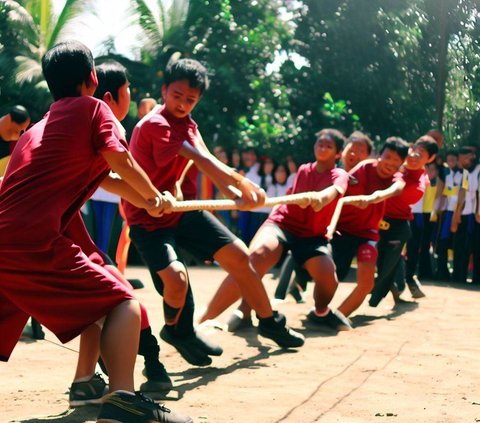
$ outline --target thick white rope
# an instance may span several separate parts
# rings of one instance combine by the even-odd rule
[[[237,203],[235,200],[225,199],[223,200],[195,200],[179,201],[175,202],[172,208],[172,211],[177,212],[182,212],[196,210],[235,210],[239,208]],[[299,205],[303,203],[309,202],[321,194],[318,192],[303,192],[305,193],[300,193],[276,197],[271,197],[266,199],[264,204],[259,205],[259,207],[271,207],[282,204],[295,204]]]

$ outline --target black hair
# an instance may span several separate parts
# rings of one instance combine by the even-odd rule
[[[437,142],[432,136],[428,135],[424,135],[419,138],[413,145],[418,146],[425,149],[428,153],[429,157],[431,157],[436,154],[437,154],[439,150]]]
[[[445,156],[452,155],[458,157],[458,150],[454,149],[450,149],[446,152]]]
[[[322,129],[322,130],[315,134],[317,140],[323,136],[330,138],[334,141],[336,145],[337,153],[341,152],[343,149],[346,142],[346,139],[344,135],[338,130],[330,128],[325,128],[327,129]]]
[[[107,92],[110,92],[114,100],[118,102],[118,91],[128,80],[127,69],[121,64],[114,60],[109,60],[95,67],[98,80],[98,86],[96,89],[94,96],[97,98],[102,99]]]
[[[461,146],[458,150],[458,154],[460,155],[470,154],[474,152],[472,146]]]
[[[91,51],[83,44],[77,41],[72,40],[57,44],[49,50],[42,58],[42,70],[50,91],[55,101],[65,97],[75,97],[79,96],[78,87],[84,82],[88,82],[90,73],[94,70],[94,61]]]
[[[366,144],[369,155],[372,153],[373,147],[373,142],[368,135],[367,135],[360,131],[355,131],[348,137],[347,142],[347,144],[354,142],[363,142]]]
[[[188,80],[190,87],[199,89],[202,94],[209,86],[209,81],[207,69],[198,61],[191,59],[180,59],[168,65],[164,74],[164,84],[167,86],[176,81],[184,80]]]
[[[400,137],[393,136],[387,138],[379,153],[381,155],[385,149],[388,149],[396,152],[402,159],[406,158],[408,154],[409,146],[408,142]]]
[[[30,117],[29,113],[25,107],[21,105],[13,105],[9,111],[9,114],[13,123],[21,124],[27,121]]]

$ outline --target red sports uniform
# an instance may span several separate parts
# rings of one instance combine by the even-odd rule
[[[45,117],[21,137],[14,151],[0,191],[0,309],[0,359],[7,361],[29,317],[33,316],[54,333],[63,343],[71,340],[117,305],[133,296],[118,279],[93,260],[94,250],[84,252],[80,246],[84,235],[77,219],[79,209],[97,188],[110,170],[100,151],[126,151],[127,144],[119,132],[110,109],[102,102],[90,96],[64,98],[54,103]]]
[[[176,182],[180,177],[189,160],[178,154],[185,140],[196,147],[200,137],[196,123],[189,117],[180,119],[172,116],[163,105],[159,110],[147,119],[141,120],[136,126],[131,138],[129,147],[136,160],[149,176],[153,184],[160,192],[167,191],[173,192]],[[124,211],[129,225],[137,225],[149,231],[161,228],[175,227],[183,213],[176,213],[166,214],[160,218],[151,216],[143,209],[138,208],[123,200]],[[192,167],[187,174],[182,187],[185,200],[196,198],[197,188],[197,173],[196,168]]]
[[[320,236],[325,237],[327,228],[329,224],[340,195],[336,199],[324,207],[320,211],[315,212],[312,207],[302,208],[296,205],[282,205],[272,211],[266,222],[271,222],[299,237],[309,237]],[[335,168],[319,173],[316,169],[316,162],[300,166],[298,170],[294,184],[292,193],[298,193],[312,191],[321,191],[333,185],[338,189],[339,193],[343,195],[347,188],[349,176],[343,169]]]

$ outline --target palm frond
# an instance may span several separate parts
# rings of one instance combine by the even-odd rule
[[[168,20],[169,18],[168,26],[169,28],[182,26],[186,19],[189,6],[189,0],[174,0],[168,10]]]
[[[16,71],[15,82],[20,85],[28,83],[35,83],[43,78],[41,66],[38,60],[33,59],[29,57],[23,56],[18,56],[15,58],[16,66]]]
[[[148,41],[144,44],[150,45],[150,48],[157,48],[161,46],[162,42],[163,34],[163,30],[160,23],[156,19],[154,14],[145,2],[144,0],[131,0],[132,9],[133,8],[137,18],[138,23],[142,31],[145,35]]]
[[[46,40],[46,49],[50,48],[59,41],[67,30],[69,25],[75,20],[80,17],[80,15],[88,10],[91,14],[95,14],[94,0],[67,0],[55,23],[49,36]]]
[[[4,0],[0,2],[0,43],[7,51],[10,50],[17,52],[25,52],[31,49],[38,49],[40,45],[40,35],[38,28],[29,12],[16,1]]]

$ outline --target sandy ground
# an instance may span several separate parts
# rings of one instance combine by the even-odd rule
[[[292,327],[297,328],[308,337],[305,346],[297,351],[283,351],[270,341],[257,337],[255,330],[247,330],[240,336],[209,327],[199,329],[223,345],[225,352],[206,368],[191,368],[170,345],[161,344],[161,356],[174,381],[175,388],[165,400],[167,406],[191,415],[195,422],[262,422],[269,423],[292,422],[340,422],[457,423],[480,422],[480,297],[478,288],[448,286],[431,283],[424,286],[427,296],[412,307],[395,310],[391,298],[387,299],[375,309],[365,305],[353,316],[355,330],[335,335],[321,332],[307,324],[305,316],[312,304],[310,285],[305,304],[296,304],[291,298],[278,305],[278,309],[286,314]],[[8,364],[0,363],[0,423],[10,422],[39,423],[43,422],[70,423],[94,421],[99,408],[91,407],[68,410],[67,394],[76,362],[78,346],[77,340],[62,347],[53,335],[48,332],[44,341],[21,340]],[[192,268],[191,279],[199,310],[208,301],[224,274],[219,268]],[[141,278],[147,287],[136,292],[149,310],[153,328],[157,334],[162,325],[161,300],[154,290],[147,272],[142,268],[129,268],[128,276]],[[352,287],[352,283],[341,283],[334,304],[338,304]],[[145,381],[141,374],[143,364],[139,356],[136,367],[137,385]],[[270,292],[274,290],[275,282],[268,276],[265,281]],[[224,314],[220,319],[224,324],[229,314]]]

